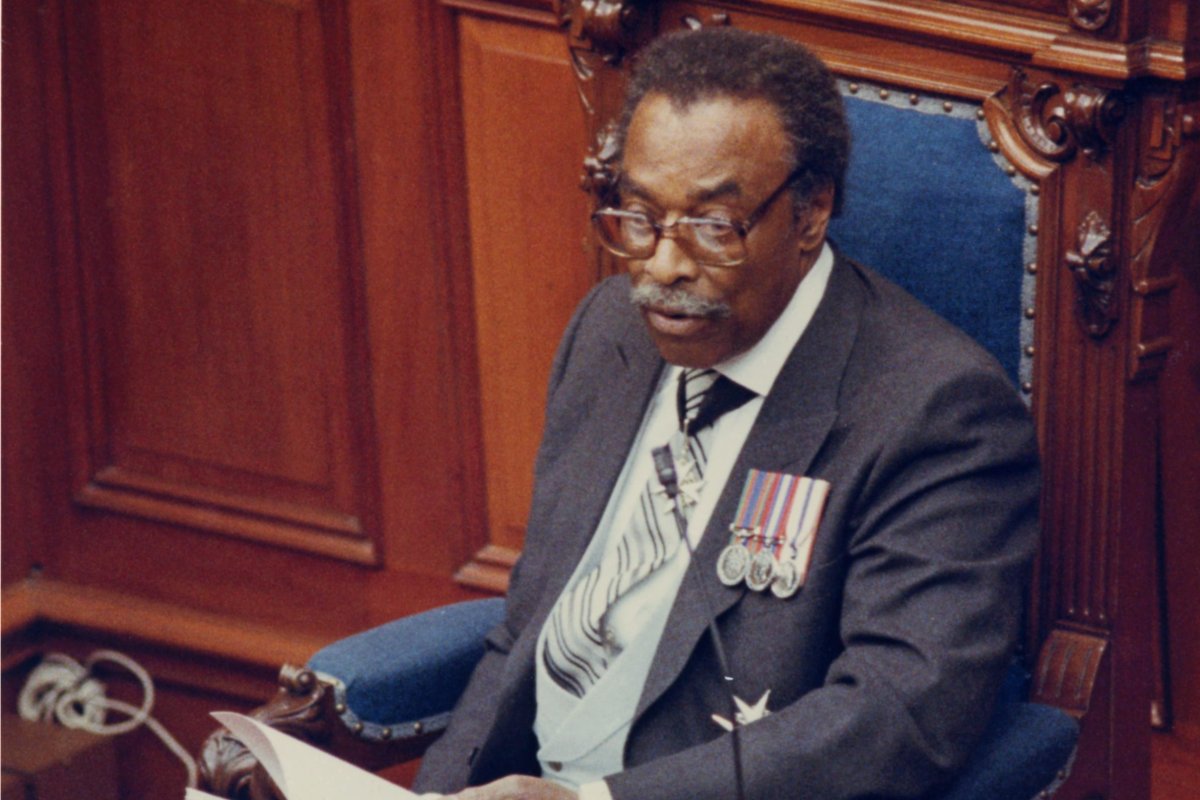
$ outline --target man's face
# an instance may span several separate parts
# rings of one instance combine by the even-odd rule
[[[778,198],[745,238],[747,260],[734,266],[697,265],[682,242],[663,236],[651,258],[628,261],[635,292],[646,292],[640,308],[652,339],[666,361],[688,367],[709,367],[752,347],[779,316],[819,252],[831,208],[831,193],[821,191],[797,221],[791,191]],[[782,183],[791,168],[791,148],[776,110],[767,100],[713,97],[678,108],[662,94],[649,94],[638,104],[627,131],[620,185],[621,208],[644,213],[660,224],[669,225],[682,216],[744,220]],[[685,303],[681,295],[702,303]]]

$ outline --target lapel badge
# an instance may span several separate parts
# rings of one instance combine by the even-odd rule
[[[785,599],[795,594],[804,582],[813,546],[830,486],[825,480],[753,469],[748,472],[731,529],[730,543],[722,550],[717,562],[718,576],[722,583],[732,587],[744,581],[748,588],[761,592],[769,588],[776,597]]]
[[[766,717],[772,713],[766,708],[770,693],[768,688],[757,702],[751,705],[734,695],[733,699],[737,709],[735,719],[737,727],[744,727],[753,722]],[[711,714],[712,721],[725,730],[731,732],[735,725],[726,718],[717,714]]]

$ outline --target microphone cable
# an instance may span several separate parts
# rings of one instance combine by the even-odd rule
[[[706,607],[708,631],[712,639],[720,670],[729,692],[731,730],[730,730],[734,769],[736,800],[744,800],[743,772],[734,677],[725,654],[723,643],[716,624],[714,608],[696,562],[695,551],[688,536],[688,526],[679,501],[679,486],[673,458],[669,446],[653,448],[652,454],[657,478],[673,505],[673,515],[681,538],[689,553],[689,563],[686,570],[693,581]]]
[[[49,722],[57,721],[65,727],[83,730],[99,735],[112,736],[130,732],[143,725],[150,729],[186,767],[189,788],[197,785],[197,767],[193,758],[164,727],[150,715],[154,700],[153,682],[144,668],[128,656],[112,650],[96,650],[81,664],[68,656],[57,653],[48,654],[30,675],[18,697],[18,714],[23,720]],[[102,661],[116,663],[130,671],[142,686],[143,700],[140,708],[106,696],[106,686],[93,676],[93,666]],[[127,715],[127,719],[114,722],[107,722],[108,711],[114,711]]]

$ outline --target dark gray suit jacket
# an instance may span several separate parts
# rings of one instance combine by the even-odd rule
[[[919,797],[950,778],[981,733],[1017,637],[1028,571],[1037,535],[1038,468],[1033,425],[1001,368],[973,342],[885,279],[839,256],[824,299],[764,403],[699,546],[696,566],[713,603],[740,697],[752,702],[769,689],[771,715],[744,728],[741,736],[747,798]],[[451,791],[513,773],[536,773],[534,653],[540,627],[593,534],[663,365],[627,297],[628,279],[616,278],[599,285],[583,302],[566,333],[553,369],[525,550],[511,581],[506,621],[488,636],[487,650],[442,739],[427,753],[417,784],[421,790]],[[614,798],[731,798],[734,793],[729,738],[709,719],[712,712],[727,714],[729,702],[706,629],[706,604],[689,577],[680,589],[640,699],[625,751],[625,771],[608,779]],[[718,583],[714,562],[726,542],[745,474],[751,467],[823,478],[832,484],[804,588],[788,600]]]

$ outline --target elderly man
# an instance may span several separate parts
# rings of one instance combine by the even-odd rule
[[[1016,640],[1026,574],[1035,543],[1038,476],[1033,426],[1001,369],[970,340],[875,273],[838,255],[825,239],[827,223],[839,208],[850,139],[834,81],[816,57],[785,39],[719,28],[667,36],[647,47],[634,71],[621,123],[620,170],[613,198],[593,216],[601,241],[628,265],[628,275],[602,282],[583,302],[565,334],[553,370],[524,554],[512,577],[505,622],[489,635],[485,654],[444,736],[426,755],[417,787],[467,798],[752,798],[918,797],[951,779],[979,737]],[[736,724],[741,747],[735,767],[730,729]]]

